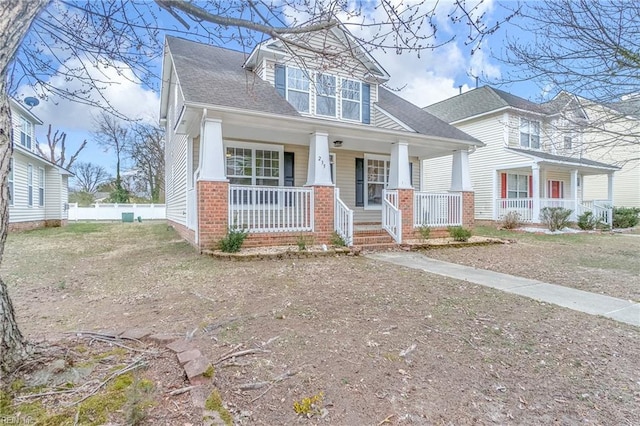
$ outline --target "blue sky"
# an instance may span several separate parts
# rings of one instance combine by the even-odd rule
[[[398,55],[393,52],[372,51],[373,56],[391,73],[390,87],[395,89],[402,88],[398,93],[405,98],[421,107],[458,94],[460,85],[465,92],[475,87],[475,74],[481,77],[481,85],[487,80],[499,80],[507,71],[505,66],[492,57],[491,52],[500,52],[506,34],[517,35],[517,28],[507,24],[483,41],[482,47],[472,55],[470,46],[465,46],[466,27],[461,25],[453,26],[447,18],[449,4],[439,5],[437,17],[442,40],[456,34],[456,40],[432,51],[423,52],[419,57],[414,53]],[[112,153],[106,152],[94,142],[91,132],[97,109],[59,99],[52,99],[42,102],[32,110],[45,124],[37,127],[37,138],[40,143],[46,143],[47,124],[67,133],[67,156],[76,150],[83,140],[87,139],[88,145],[80,155],[79,161],[92,162],[103,166],[113,174],[115,167],[115,158]],[[126,78],[115,71],[101,70],[112,82],[104,91],[111,103],[125,115],[147,122],[156,122],[159,109],[159,94],[132,81],[132,74]],[[520,83],[516,86],[507,85],[502,88],[529,99],[537,99],[542,91],[533,84]],[[487,0],[482,4],[488,23],[499,20],[509,12],[492,0]],[[69,82],[60,77],[53,76],[50,80],[52,84],[62,87],[73,86],[74,82]],[[35,94],[28,86],[21,86],[16,95],[20,99]],[[158,60],[157,73],[158,80],[161,70]]]

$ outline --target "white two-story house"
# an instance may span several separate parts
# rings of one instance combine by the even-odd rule
[[[601,219],[610,223],[614,189],[614,173],[620,170],[617,166],[583,157],[584,136],[580,123],[587,119],[584,111],[572,96],[563,93],[550,102],[539,104],[488,86],[483,86],[426,107],[425,110],[484,142],[486,146],[469,156],[470,178],[475,195],[475,220],[499,221],[510,211],[516,211],[523,222],[540,223],[540,210],[546,207],[563,207],[572,211],[572,221],[585,211],[592,211]],[[428,159],[424,167],[424,188],[430,191],[443,190],[448,187],[452,162],[441,159]],[[586,199],[585,181],[596,176],[604,180],[604,193],[600,199]]]
[[[37,154],[35,132],[35,126],[42,124],[41,120],[31,112],[29,108],[14,99],[10,99],[10,105],[13,125],[12,134],[13,151],[8,179],[9,203],[9,231],[33,229],[40,227],[61,226],[67,223],[68,203],[68,180],[72,173],[65,169],[46,160]]]
[[[356,244],[359,230],[373,232],[377,229],[397,243],[413,236],[415,227],[424,225],[443,228],[450,225],[472,225],[473,195],[465,179],[468,152],[483,144],[478,140],[424,111],[381,86],[390,78],[381,65],[339,25],[329,30],[298,37],[294,44],[271,39],[258,45],[249,54],[172,37],[166,39],[162,79],[160,120],[166,128],[166,198],[168,222],[200,250],[210,249],[233,226],[250,231],[248,245],[292,244],[301,235],[313,237],[315,244],[327,243],[335,231],[348,245]],[[452,155],[458,160],[451,172],[453,184],[446,193],[428,194],[419,191],[422,159]],[[300,47],[309,46],[326,54],[322,56]]]

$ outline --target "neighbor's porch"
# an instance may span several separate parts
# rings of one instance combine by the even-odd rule
[[[555,165],[534,164],[528,167],[503,168],[496,171],[494,190],[494,220],[500,221],[510,212],[517,212],[521,222],[536,224],[540,223],[540,213],[545,208],[559,207],[571,210],[570,220],[576,222],[579,216],[586,212],[590,212],[601,221],[611,226],[612,222],[613,188],[613,170],[604,170],[587,167],[577,168],[559,167]],[[608,200],[583,200],[585,175],[607,174],[608,180]]]

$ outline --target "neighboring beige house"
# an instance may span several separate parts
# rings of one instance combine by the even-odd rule
[[[380,242],[399,243],[414,236],[414,227],[426,225],[441,229],[451,225],[473,225],[473,196],[465,179],[468,151],[482,146],[481,142],[406,101],[381,86],[390,76],[342,27],[300,37],[295,42],[330,52],[324,59],[281,41],[271,40],[261,43],[249,54],[172,37],[166,39],[162,78],[160,122],[166,127],[166,201],[168,222],[200,250],[209,249],[234,225],[250,231],[248,245],[292,244],[302,235],[312,237],[315,244],[327,243],[335,231],[349,245],[365,244],[364,237],[380,232]],[[419,191],[422,159],[448,156],[452,153],[457,157],[457,165],[451,172],[456,183],[444,193],[428,194]]]
[[[469,156],[470,178],[475,195],[475,220],[501,220],[508,211],[517,211],[524,222],[540,223],[540,210],[546,207],[563,207],[573,211],[572,219],[586,211],[591,211],[607,222],[612,221],[610,208],[614,194],[614,173],[620,169],[608,163],[585,158],[581,153],[583,133],[576,124],[587,118],[582,108],[575,107],[575,98],[564,94],[545,104],[538,104],[489,86],[483,86],[424,108],[425,110],[484,142],[486,146]],[[425,160],[423,188],[428,191],[444,190],[448,188],[452,162],[440,158]],[[585,188],[594,177],[604,181],[604,191],[597,199],[589,198],[589,193]]]
[[[23,230],[44,227],[65,225],[67,221],[68,201],[68,180],[72,173],[44,159],[36,153],[35,125],[43,124],[27,107],[14,99],[10,99],[10,106],[12,114],[13,132],[13,152],[8,179],[8,187],[10,196],[9,215],[9,230]]]

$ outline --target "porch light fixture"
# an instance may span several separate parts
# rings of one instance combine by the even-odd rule
[[[334,146],[335,147],[342,147],[343,141],[341,140],[336,140],[333,142]]]

